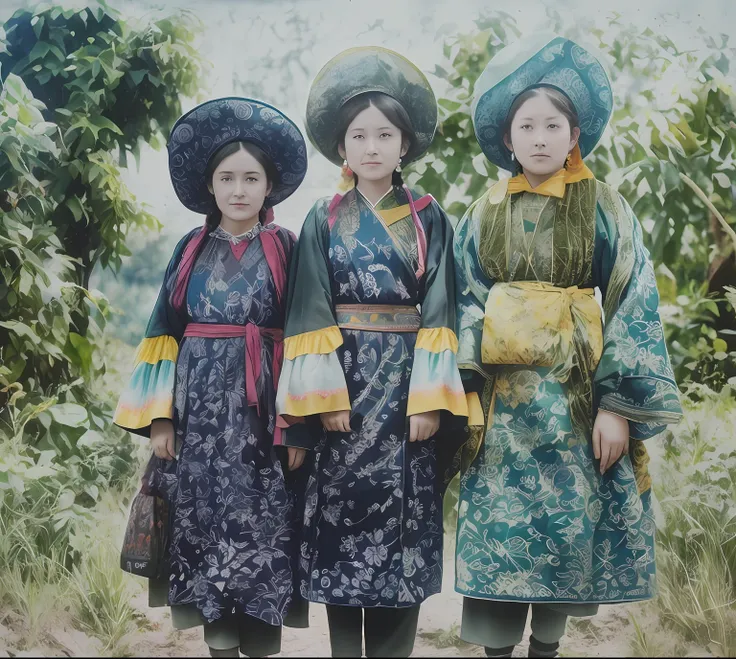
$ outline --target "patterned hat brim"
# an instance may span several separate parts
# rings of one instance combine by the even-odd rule
[[[512,172],[515,166],[510,151],[503,142],[503,129],[510,109],[517,97],[528,89],[540,87],[552,87],[562,92],[571,100],[578,114],[581,134],[578,141],[583,158],[591,153],[600,140],[612,113],[613,97],[609,78],[603,66],[595,56],[571,40],[547,33],[532,35],[503,49],[488,64],[476,83],[471,112],[477,141],[490,162]]]
[[[407,163],[422,156],[431,145],[437,127],[438,113],[435,95],[425,75],[410,61],[401,55],[389,49],[371,46],[347,49],[334,57],[319,71],[310,88],[306,110],[306,128],[307,136],[321,154],[336,165],[342,164],[342,158],[337,151],[336,118],[341,107],[349,100],[361,94],[371,92],[381,92],[396,99],[408,113],[417,138],[402,162]]]
[[[175,192],[183,205],[194,212],[206,214],[216,209],[214,199],[208,188],[205,173],[210,159],[220,148],[234,141],[243,141],[255,144],[269,157],[278,173],[278,177],[264,203],[264,207],[272,207],[290,196],[301,184],[307,172],[307,154],[305,141],[300,130],[283,112],[263,101],[241,97],[227,97],[210,100],[197,106],[180,117],[173,127],[168,145],[170,175]]]

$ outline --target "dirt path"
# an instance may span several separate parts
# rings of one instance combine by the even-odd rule
[[[422,606],[417,637],[413,657],[484,657],[483,648],[459,642],[457,636],[461,614],[462,597],[453,591],[453,565],[450,559],[445,566],[445,575],[442,593],[429,598]],[[148,609],[145,591],[141,587],[133,602],[145,622],[125,639],[129,656],[146,657],[209,657],[200,628],[177,633],[171,628],[168,608]],[[595,618],[572,621],[562,647],[561,657],[625,657],[631,655],[630,642],[634,632],[626,606],[607,606]],[[43,642],[34,648],[21,651],[23,622],[17,618],[0,614],[0,657],[100,656],[101,642],[73,628],[60,618],[56,624],[47,626]],[[311,605],[310,628],[302,630],[284,629],[281,657],[330,657],[327,621],[324,606]],[[516,649],[514,656],[526,658],[529,628],[523,642]]]
[[[412,657],[478,657],[485,656],[482,648],[457,642],[463,598],[453,590],[453,561],[446,561],[443,592],[428,599],[422,606],[416,643]],[[578,620],[569,625],[561,656],[570,657],[628,657],[631,653],[629,644],[634,631],[625,606],[602,607],[600,614],[593,619]],[[172,632],[167,609],[146,609],[143,594],[136,604],[149,616],[154,629],[131,639],[130,651],[137,656],[185,656],[207,657],[208,653],[200,629],[182,632]],[[323,605],[311,605],[310,628],[299,630],[285,628],[283,634],[282,651],[279,657],[330,657],[330,650],[326,615]],[[524,640],[517,648],[513,656],[526,657],[529,632],[528,628]]]

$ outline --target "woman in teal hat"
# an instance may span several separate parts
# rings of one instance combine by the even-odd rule
[[[654,526],[645,440],[681,418],[681,409],[658,312],[658,295],[653,267],[642,240],[642,229],[624,198],[596,178],[581,160],[595,147],[611,115],[612,95],[608,77],[598,60],[571,40],[538,34],[503,50],[490,62],[476,84],[472,113],[477,139],[489,161],[515,174],[496,183],[468,209],[455,234],[458,359],[466,391],[481,404],[482,426],[474,425],[464,452],[456,548],[456,590],[464,595],[461,638],[486,647],[487,656],[509,656],[522,637],[530,605],[532,612],[529,657],[555,657],[569,616],[594,616],[600,604],[651,599],[655,589]],[[603,318],[592,289],[596,286],[603,296]]]
[[[366,656],[407,657],[412,652],[421,602],[441,589],[443,532],[441,494],[444,485],[445,455],[451,453],[452,441],[444,432],[452,415],[467,417],[466,400],[456,362],[452,229],[443,211],[431,197],[418,195],[403,184],[400,166],[421,156],[431,143],[437,120],[436,100],[426,79],[414,65],[396,53],[382,48],[354,48],[339,54],[320,71],[311,87],[307,107],[307,133],[320,152],[337,165],[343,164],[344,193],[317,201],[304,222],[291,276],[285,335],[285,361],[277,399],[277,412],[292,422],[296,416],[305,420],[301,441],[292,433],[286,443],[313,450],[314,466],[307,488],[304,538],[301,551],[302,596],[327,605],[333,656],[361,657],[364,631]]]
[[[147,470],[143,489],[169,504],[168,544],[160,573],[150,580],[149,599],[152,606],[170,605],[175,629],[203,626],[204,638],[213,657],[264,656],[280,652],[282,626],[288,617],[292,626],[307,626],[307,605],[294,586],[301,516],[298,480],[303,451],[284,448],[275,412],[276,388],[282,363],[287,274],[296,237],[273,222],[273,207],[299,188],[307,169],[306,145],[298,128],[279,110],[258,100],[233,97],[210,100],[183,115],[174,126],[168,146],[170,173],[175,192],[185,207],[206,216],[205,223],[182,238],[172,255],[128,385],[121,396],[113,421],[122,428],[150,439],[154,454]],[[127,537],[124,554],[139,536]]]

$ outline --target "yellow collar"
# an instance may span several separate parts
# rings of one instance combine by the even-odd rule
[[[525,192],[529,192],[542,195],[563,198],[566,185],[586,179],[594,178],[593,172],[584,164],[578,144],[576,145],[569,157],[566,167],[561,169],[544,182],[533,189],[523,173],[509,179],[507,193],[514,194]]]

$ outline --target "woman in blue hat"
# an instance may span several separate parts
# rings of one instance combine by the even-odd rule
[[[280,652],[281,629],[287,609],[295,616],[295,626],[306,626],[306,609],[292,586],[298,547],[299,511],[289,470],[300,466],[304,451],[280,448],[282,428],[276,424],[275,397],[282,362],[287,273],[295,241],[293,234],[273,223],[273,206],[291,195],[301,183],[307,170],[306,146],[299,130],[282,112],[258,100],[225,97],[204,103],[182,116],[174,127],[168,147],[171,178],[178,197],[188,209],[207,215],[204,226],[188,233],[176,246],[138,354],[129,386],[121,396],[114,420],[117,425],[152,440],[151,488],[170,504],[167,580],[150,580],[151,605],[171,605],[173,625],[177,630],[204,624],[204,636],[212,656],[264,656]]]
[[[515,174],[496,183],[472,205],[457,228],[454,244],[459,347],[458,360],[467,392],[479,398],[485,419],[466,446],[460,496],[456,554],[456,590],[465,596],[461,638],[486,647],[487,657],[510,656],[523,634],[530,605],[532,613],[529,657],[555,657],[569,616],[594,616],[600,604],[645,600],[655,595],[654,527],[645,440],[681,418],[679,398],[660,323],[655,276],[638,221],[620,194],[595,178],[582,160],[597,144],[612,112],[612,94],[608,77],[597,59],[571,40],[538,34],[503,50],[489,64],[476,83],[472,114],[478,142],[490,161]],[[604,315],[594,297],[594,286],[602,293]]]
[[[343,164],[344,193],[317,201],[304,222],[291,277],[285,331],[285,361],[277,401],[278,414],[305,419],[303,436],[290,435],[289,442],[312,449],[315,461],[307,487],[304,538],[301,549],[302,595],[313,602],[326,603],[333,656],[360,657],[364,647],[367,657],[407,657],[412,652],[421,602],[441,589],[443,533],[441,495],[444,486],[445,460],[454,445],[444,430],[451,415],[467,416],[466,400],[456,363],[451,226],[438,204],[429,196],[420,197],[403,184],[400,166],[421,156],[431,143],[437,120],[436,100],[425,77],[410,61],[384,48],[354,48],[339,54],[320,71],[311,87],[307,107],[307,133],[319,151],[337,165]]]

